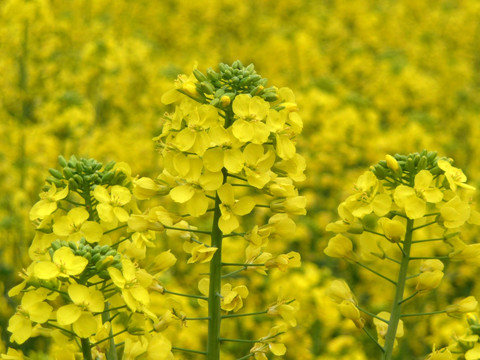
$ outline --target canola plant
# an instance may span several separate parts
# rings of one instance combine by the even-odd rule
[[[476,191],[480,166],[477,151],[479,102],[478,51],[480,5],[476,1],[398,2],[372,0],[359,2],[261,1],[162,2],[7,0],[0,4],[0,157],[0,258],[0,303],[1,357],[6,359],[141,358],[211,359],[270,358],[301,359],[480,359],[477,274],[478,270]]]

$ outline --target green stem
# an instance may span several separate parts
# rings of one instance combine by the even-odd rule
[[[81,344],[83,356],[84,360],[92,360],[91,350],[91,346],[88,338],[82,338],[81,340]]]
[[[262,311],[249,313],[237,314],[231,314],[222,316],[222,319],[233,318],[241,317],[250,316],[262,315],[267,314],[268,310],[264,310]]]
[[[239,266],[244,267],[255,266],[265,266],[265,264],[257,264],[241,263],[222,263],[222,266]]]
[[[183,348],[177,347],[172,347],[172,350],[181,351],[191,353],[199,354],[203,355],[207,355],[207,353],[202,351],[195,350]]]
[[[402,313],[401,317],[405,317],[422,316],[430,315],[441,314],[446,313],[446,310],[442,310],[438,311],[430,312],[421,313],[403,314]]]
[[[384,234],[371,230],[367,229],[364,229],[365,232],[371,233],[385,238],[388,239],[388,237]]]
[[[204,296],[188,294],[179,293],[171,291],[164,289],[164,293],[174,295],[186,297],[200,299],[204,300],[208,300],[208,297]]]
[[[87,182],[85,178],[84,181],[84,185],[83,189],[84,191],[83,195],[82,195],[85,201],[85,207],[89,214],[89,219],[87,220],[95,221],[95,212],[94,214],[92,200],[90,192],[90,182]]]
[[[396,282],[393,280],[374,270],[369,267],[368,266],[361,263],[355,260],[353,260],[356,264],[375,274],[393,284],[396,285]]]
[[[445,240],[445,237],[442,237],[440,238],[426,239],[422,240],[418,240],[412,241],[412,244],[416,243],[420,243],[429,242]]]
[[[106,302],[104,311],[102,313],[102,323],[110,322],[109,341],[110,344],[108,352],[106,354],[106,359],[109,360],[116,360],[118,359],[116,349],[113,333],[113,325],[111,322],[109,307],[109,302]]]
[[[220,337],[220,341],[232,342],[249,343],[264,343],[264,341],[257,340],[241,339],[222,338],[221,338]]]
[[[384,354],[384,360],[391,360],[398,326],[401,315],[401,308],[407,277],[408,266],[410,259],[410,250],[411,250],[414,220],[408,218],[407,222],[406,233],[402,251],[402,258],[399,271],[395,294],[388,327],[387,333],[385,337]]]
[[[383,322],[388,323],[388,321],[380,317],[379,316],[372,313],[356,305],[355,305],[358,310],[366,314]]]
[[[376,338],[369,332],[368,331],[364,326],[362,329],[371,340],[383,351],[381,352],[384,352],[384,348],[380,345]]]
[[[399,303],[403,303],[411,299],[417,295],[418,293],[419,295],[419,291],[415,291],[415,292],[411,294],[411,295],[407,297],[400,301],[402,302]],[[411,277],[407,277],[407,281],[409,278]],[[401,316],[403,316],[402,314]]]
[[[223,234],[219,227],[219,221],[221,214],[220,207],[221,201],[217,192],[215,195],[215,203],[214,207],[212,228],[211,235],[211,246],[217,248],[210,262],[208,307],[208,315],[209,319],[208,324],[207,351],[206,355],[208,360],[220,360],[220,344],[221,314],[221,291],[222,269],[222,246]],[[225,128],[230,127],[233,122],[233,113],[231,110],[225,112]],[[223,175],[223,179],[222,183],[225,184],[229,175],[227,170],[223,167],[222,171]]]
[[[248,180],[240,176],[232,174],[229,173],[228,176],[234,178],[247,182]]]
[[[221,316],[221,280],[222,276],[221,272],[222,268],[222,242],[223,234],[218,225],[221,213],[220,210],[220,200],[218,194],[216,194],[214,215],[211,236],[211,246],[218,248],[214,254],[210,263],[210,278],[208,304],[208,314],[209,318],[208,327],[207,352],[207,360],[216,360],[220,359],[220,338]],[[223,183],[226,183],[226,171],[224,171],[224,176]]]
[[[224,275],[222,275],[222,279],[227,278],[240,273],[246,270],[247,268],[245,265],[243,268],[236,270],[232,272],[228,273]]]
[[[255,355],[254,353],[251,353],[249,354],[237,359],[238,360],[245,360]]]
[[[114,337],[119,335],[128,331],[128,329],[125,329],[113,334],[111,330],[110,333],[108,337],[96,342],[90,345],[92,346],[92,347],[97,345],[108,340],[112,341],[114,338]],[[107,359],[109,355],[109,353],[108,352],[107,355]],[[117,358],[116,352],[115,354],[115,358]]]
[[[104,235],[115,231],[120,229],[123,228],[127,227],[129,225],[122,225],[117,227],[116,227],[107,231],[106,231],[103,233]]]
[[[164,227],[165,229],[174,230],[184,231],[196,233],[206,234],[210,235],[211,233],[210,231],[196,230],[197,229],[181,228],[173,227],[164,225]]]
[[[429,226],[437,223],[437,221],[433,221],[428,223],[427,223],[416,227],[411,230],[413,231]]]

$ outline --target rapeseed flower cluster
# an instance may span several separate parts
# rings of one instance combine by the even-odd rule
[[[53,169],[38,202],[31,208],[30,217],[36,225],[37,232],[29,250],[32,262],[23,273],[24,280],[9,291],[9,296],[20,296],[21,300],[9,322],[10,342],[21,345],[33,336],[48,335],[57,343],[59,335],[79,345],[62,349],[62,358],[75,358],[80,352],[85,359],[113,356],[118,337],[121,333],[125,351],[134,353],[131,358],[138,356],[173,358],[170,341],[160,332],[154,335],[148,333],[164,314],[151,311],[153,303],[150,295],[160,280],[139,265],[145,256],[146,244],[133,240],[138,231],[129,227],[129,219],[135,215],[140,216],[133,194],[133,186],[129,167],[125,164],[109,163],[105,165],[92,159],[71,157],[69,161],[60,156],[59,160],[62,170]],[[175,263],[173,255],[168,251],[158,255],[162,272]],[[144,324],[140,334],[130,328],[129,322],[132,317],[142,317]],[[151,234],[149,246],[155,246],[155,234]],[[118,315],[120,320],[111,322]],[[163,221],[167,215],[163,214]]]
[[[394,286],[394,295],[390,313],[385,311],[375,314],[360,307],[346,283],[338,281],[331,284],[330,297],[339,304],[340,312],[368,334],[382,350],[385,359],[390,359],[397,342],[404,334],[403,318],[443,313],[452,316],[475,311],[478,305],[475,297],[470,296],[439,311],[415,313],[403,313],[402,308],[413,302],[415,297],[436,289],[443,280],[445,268],[443,261],[461,261],[459,243],[469,247],[461,239],[460,228],[467,224],[480,225],[480,214],[472,206],[469,200],[475,188],[465,183],[467,179],[460,168],[453,167],[451,159],[439,158],[435,152],[424,151],[408,155],[390,155],[360,176],[355,185],[355,193],[349,196],[339,207],[339,214],[342,219],[327,226],[327,230],[339,233],[329,240],[324,252],[330,257],[341,258],[356,264]],[[451,249],[446,255],[416,256],[415,251],[419,244],[442,241]],[[365,263],[366,257],[355,252],[351,237],[362,235],[355,248],[369,248],[369,255],[376,257],[377,261]],[[364,326],[364,316],[372,317],[377,333],[376,340]],[[393,263],[396,268],[392,275],[386,276],[380,264],[386,261]],[[422,235],[416,235],[422,230]]]
[[[8,321],[21,301],[20,296],[9,298],[6,292],[22,280],[17,271],[28,277],[31,260],[40,261],[46,245],[67,233],[96,242],[100,232],[89,229],[92,220],[57,210],[64,218],[54,232],[43,233],[30,223],[30,210],[43,183],[45,169],[54,166],[58,154],[128,162],[132,169],[132,182],[141,185],[131,191],[142,207],[139,213],[129,210],[129,245],[125,251],[153,274],[161,274],[162,284],[149,294],[156,312],[165,314],[155,326],[175,342],[176,347],[202,349],[206,341],[203,321],[169,321],[177,316],[202,317],[206,314],[195,299],[161,294],[161,286],[174,292],[189,293],[208,270],[209,247],[193,249],[206,234],[162,228],[180,223],[182,228],[193,227],[177,216],[187,213],[182,204],[150,196],[171,191],[157,176],[164,160],[153,151],[150,138],[159,134],[161,115],[174,109],[163,104],[160,95],[168,90],[177,74],[189,71],[194,61],[205,65],[242,59],[245,63],[254,61],[258,72],[282,86],[291,86],[301,107],[304,129],[294,145],[308,165],[306,180],[300,186],[300,194],[305,196],[308,216],[295,220],[296,236],[284,235],[292,225],[283,212],[267,218],[257,206],[250,221],[232,211],[241,228],[250,223],[245,238],[263,246],[246,249],[242,238],[232,237],[223,242],[223,253],[237,254],[239,263],[248,258],[251,266],[229,279],[233,288],[245,284],[250,292],[238,314],[268,309],[281,288],[297,300],[287,306],[301,305],[295,315],[297,326],[282,335],[287,359],[369,359],[378,355],[367,337],[357,336],[356,324],[335,311],[337,304],[324,295],[333,277],[344,277],[363,305],[378,304],[369,309],[376,314],[389,308],[390,283],[371,285],[377,277],[346,262],[328,258],[322,253],[332,235],[323,230],[327,224],[349,216],[345,211],[337,218],[336,208],[349,194],[351,182],[383,153],[410,153],[426,147],[455,158],[453,166],[463,168],[470,184],[479,187],[478,125],[477,26],[480,7],[476,1],[455,2],[443,0],[434,3],[413,1],[314,2],[310,1],[217,1],[195,2],[182,0],[154,2],[147,0],[109,2],[105,0],[66,2],[7,0],[0,3],[0,136],[0,259],[0,312],[1,352],[13,357],[52,357],[66,349],[78,351],[77,343],[56,330],[51,332],[55,342],[39,335],[21,345],[9,342]],[[434,291],[421,290],[422,300],[410,305],[417,312],[437,311],[473,295],[478,299],[478,230],[464,226],[460,238],[450,238],[456,253],[442,260],[444,277]],[[466,333],[464,320],[439,314],[423,318],[412,327],[406,318],[399,358],[422,358],[434,346],[440,357],[453,336]],[[348,232],[356,259],[371,266],[378,261],[384,274],[395,276],[396,263],[381,257],[395,255],[396,241],[404,238],[405,227],[388,218],[376,227],[388,237],[382,250],[363,232],[360,243]],[[257,317],[242,317],[241,327],[223,327],[229,338],[260,339],[270,332],[271,326]],[[210,149],[202,160],[214,171],[221,161],[235,171],[236,142],[225,140],[232,156]],[[443,256],[451,251],[451,245],[441,241],[416,244],[415,256]],[[249,344],[225,342],[223,357],[228,360],[248,352]],[[283,273],[276,265],[285,267],[292,250],[302,255],[302,268]],[[425,266],[422,287],[435,285],[440,269]],[[130,355],[137,356],[147,348],[147,343],[127,341]],[[283,144],[282,117],[270,122],[279,144]],[[105,323],[90,342],[103,340],[110,331]],[[428,226],[416,231],[419,240],[433,238]],[[194,223],[198,231],[209,227],[208,210],[205,219]],[[221,94],[216,105],[226,106],[233,100]],[[361,231],[363,224],[356,218],[349,231]],[[292,201],[277,200],[274,207],[292,207]],[[287,141],[275,151],[288,153],[292,148]],[[163,271],[174,258],[179,257],[174,269]],[[176,352],[177,356],[196,358],[202,355]],[[167,213],[179,206],[169,225]],[[120,231],[107,234],[115,241]],[[250,275],[268,271],[268,277]],[[95,346],[104,349],[108,341]],[[461,220],[455,215],[448,223]]]

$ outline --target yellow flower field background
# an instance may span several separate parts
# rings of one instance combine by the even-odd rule
[[[283,295],[295,299],[295,320],[276,317],[245,317],[222,328],[229,337],[258,339],[268,334],[273,325],[286,321],[291,328],[281,337],[287,353],[277,356],[268,352],[268,359],[379,359],[377,345],[349,319],[344,318],[326,292],[335,279],[346,279],[360,306],[376,314],[389,308],[394,295],[391,285],[351,262],[325,256],[324,250],[334,234],[325,230],[327,225],[338,220],[337,206],[353,192],[358,177],[388,155],[437,150],[438,156],[455,159],[452,165],[463,170],[469,185],[480,188],[480,2],[472,0],[413,1],[368,0],[364,1],[210,0],[203,1],[5,0],[0,3],[0,290],[0,354],[13,347],[33,359],[61,358],[61,346],[50,340],[49,329],[35,328],[31,339],[21,345],[10,342],[9,320],[15,313],[20,300],[6,293],[23,279],[17,274],[31,263],[29,249],[36,232],[29,211],[38,200],[50,168],[59,168],[57,156],[93,158],[105,164],[112,160],[130,166],[132,177],[157,177],[166,165],[153,139],[161,134],[165,113],[174,109],[160,101],[180,73],[190,75],[195,66],[204,73],[210,67],[217,71],[219,63],[231,64],[238,58],[245,66],[253,62],[257,73],[268,79],[268,86],[292,89],[304,129],[296,137],[296,152],[306,159],[305,180],[296,182],[300,195],[307,198],[307,216],[292,215],[297,227],[294,235],[269,241],[269,252],[275,254],[300,253],[302,265],[285,272],[279,267],[269,270],[269,277],[250,271],[233,285],[248,283],[248,298],[237,288],[244,313],[263,310]],[[480,359],[475,311],[467,316],[449,317],[444,314],[404,319],[404,336],[398,339],[397,359],[423,359],[433,350],[448,346],[454,359]],[[480,251],[475,249],[459,262],[446,260],[445,275],[438,289],[424,292],[407,304],[409,312],[433,312],[469,296],[480,296],[478,281]],[[197,283],[208,268],[187,263],[189,255],[179,237],[166,232],[148,246],[144,264],[170,249],[177,259],[176,264],[161,273],[161,281],[177,291],[198,293]],[[161,332],[178,348],[203,349],[206,341],[206,325],[202,322],[177,319]],[[372,254],[379,251],[371,237],[364,234],[353,239],[358,257],[393,278],[395,264]],[[448,256],[453,248],[445,242],[428,242],[418,250],[418,256]],[[253,344],[225,343],[221,359],[238,359],[248,353]],[[189,317],[201,316],[203,309],[196,300],[180,298],[178,306]],[[471,224],[462,228],[461,239],[467,244],[476,244],[480,232]],[[244,252],[243,243],[234,240],[225,244],[224,254]],[[201,355],[173,350],[175,359],[201,359]],[[142,208],[177,205],[147,200]],[[375,334],[373,319],[365,314],[366,325]],[[254,221],[265,222],[266,214],[256,212]],[[478,196],[473,192],[468,200],[474,209]],[[109,195],[97,194],[97,200]]]

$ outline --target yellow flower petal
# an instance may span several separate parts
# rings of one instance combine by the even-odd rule
[[[76,334],[81,338],[87,338],[91,336],[96,333],[98,328],[98,324],[93,314],[87,312],[83,312],[76,322],[73,325],[73,329]]]
[[[82,313],[80,307],[74,304],[69,304],[59,308],[57,311],[57,322],[61,325],[68,325],[73,323],[79,319]]]

